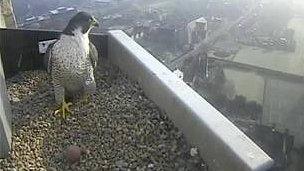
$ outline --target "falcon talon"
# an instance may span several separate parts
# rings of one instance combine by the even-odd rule
[[[62,118],[65,119],[68,117],[66,116],[72,114],[71,109],[70,111],[69,106],[73,105],[72,104],[71,102],[66,103],[64,100],[60,108],[55,111],[55,115],[58,115],[58,113],[62,113]]]

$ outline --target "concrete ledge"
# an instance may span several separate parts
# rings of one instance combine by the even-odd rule
[[[9,156],[9,153],[11,149],[11,142],[12,134],[11,130],[12,124],[12,116],[10,104],[6,93],[6,86],[4,73],[2,65],[1,54],[0,57],[0,158],[5,158]]]
[[[191,144],[199,147],[202,156],[207,163],[210,170],[219,171],[263,171],[271,168],[273,164],[273,160],[250,139],[224,116],[186,84],[176,76],[167,68],[122,31],[118,30],[109,31],[108,58],[124,72],[128,74],[130,78],[138,82],[143,89],[146,95],[158,105],[184,134]]]
[[[1,53],[0,56],[0,158],[5,158],[9,156],[9,153],[11,149],[11,139],[12,135],[11,128],[12,127],[11,110],[8,98],[6,92],[6,86],[4,73],[2,60]],[[0,28],[11,27],[16,27],[15,17],[13,11],[11,0],[0,0]]]

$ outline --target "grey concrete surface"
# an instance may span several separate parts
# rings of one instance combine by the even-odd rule
[[[1,60],[0,63],[0,158],[4,158],[8,157],[11,147],[11,142],[12,132],[11,133],[12,126],[11,128],[12,122],[12,118],[11,108],[8,99],[6,91],[6,87],[4,74]],[[0,61],[1,59],[1,54],[0,56]]]
[[[231,122],[186,84],[175,75],[166,67],[122,31],[118,30],[109,31],[108,58],[124,72],[128,74],[131,79],[138,82],[143,89],[146,95],[158,105],[184,134],[191,144],[198,147],[201,155],[208,165],[210,170],[219,171],[263,171],[271,168],[273,164],[273,160],[260,148]]]
[[[11,135],[12,137],[11,128],[11,110],[9,102],[7,97],[6,90],[5,78],[3,68],[1,57],[1,53],[0,56],[0,158],[3,158],[8,157],[10,149],[11,149]],[[13,27],[15,26],[14,14],[13,14],[11,2],[10,0],[0,0],[0,28]]]

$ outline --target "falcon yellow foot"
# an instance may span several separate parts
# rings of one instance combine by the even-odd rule
[[[71,107],[72,103],[70,102],[66,103],[64,99],[61,106],[57,111],[56,109],[55,114],[56,116],[59,112],[60,113],[62,114],[62,118],[65,119],[66,119],[67,115],[71,114],[72,113],[69,108],[70,105]]]

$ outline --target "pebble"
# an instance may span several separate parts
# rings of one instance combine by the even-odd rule
[[[56,168],[52,167],[48,167],[47,170],[48,171],[57,171]]]
[[[31,167],[35,170],[40,170],[47,167],[49,171],[60,170],[68,170],[72,168],[65,162],[65,152],[68,147],[72,145],[82,147],[82,154],[77,165],[73,166],[73,170],[77,171],[88,170],[114,170],[116,167],[127,170],[179,170],[179,168],[184,168],[184,170],[201,170],[206,171],[200,166],[203,161],[198,155],[196,151],[193,153],[189,145],[181,133],[173,124],[164,113],[160,112],[156,105],[147,98],[137,84],[131,81],[123,74],[103,60],[104,63],[97,70],[95,74],[97,85],[97,92],[89,103],[83,103],[81,100],[74,102],[71,108],[73,112],[65,122],[53,114],[56,108],[53,96],[47,75],[44,71],[28,71],[22,72],[13,77],[6,80],[9,97],[15,99],[9,99],[12,103],[13,117],[13,132],[12,155],[7,159],[0,159],[0,169],[15,168],[18,170]],[[194,153],[196,160],[191,159]]]
[[[190,151],[190,155],[193,157],[198,155],[198,149],[196,148],[191,148]]]
[[[150,164],[149,163],[148,168],[153,168],[154,166],[154,164]]]

